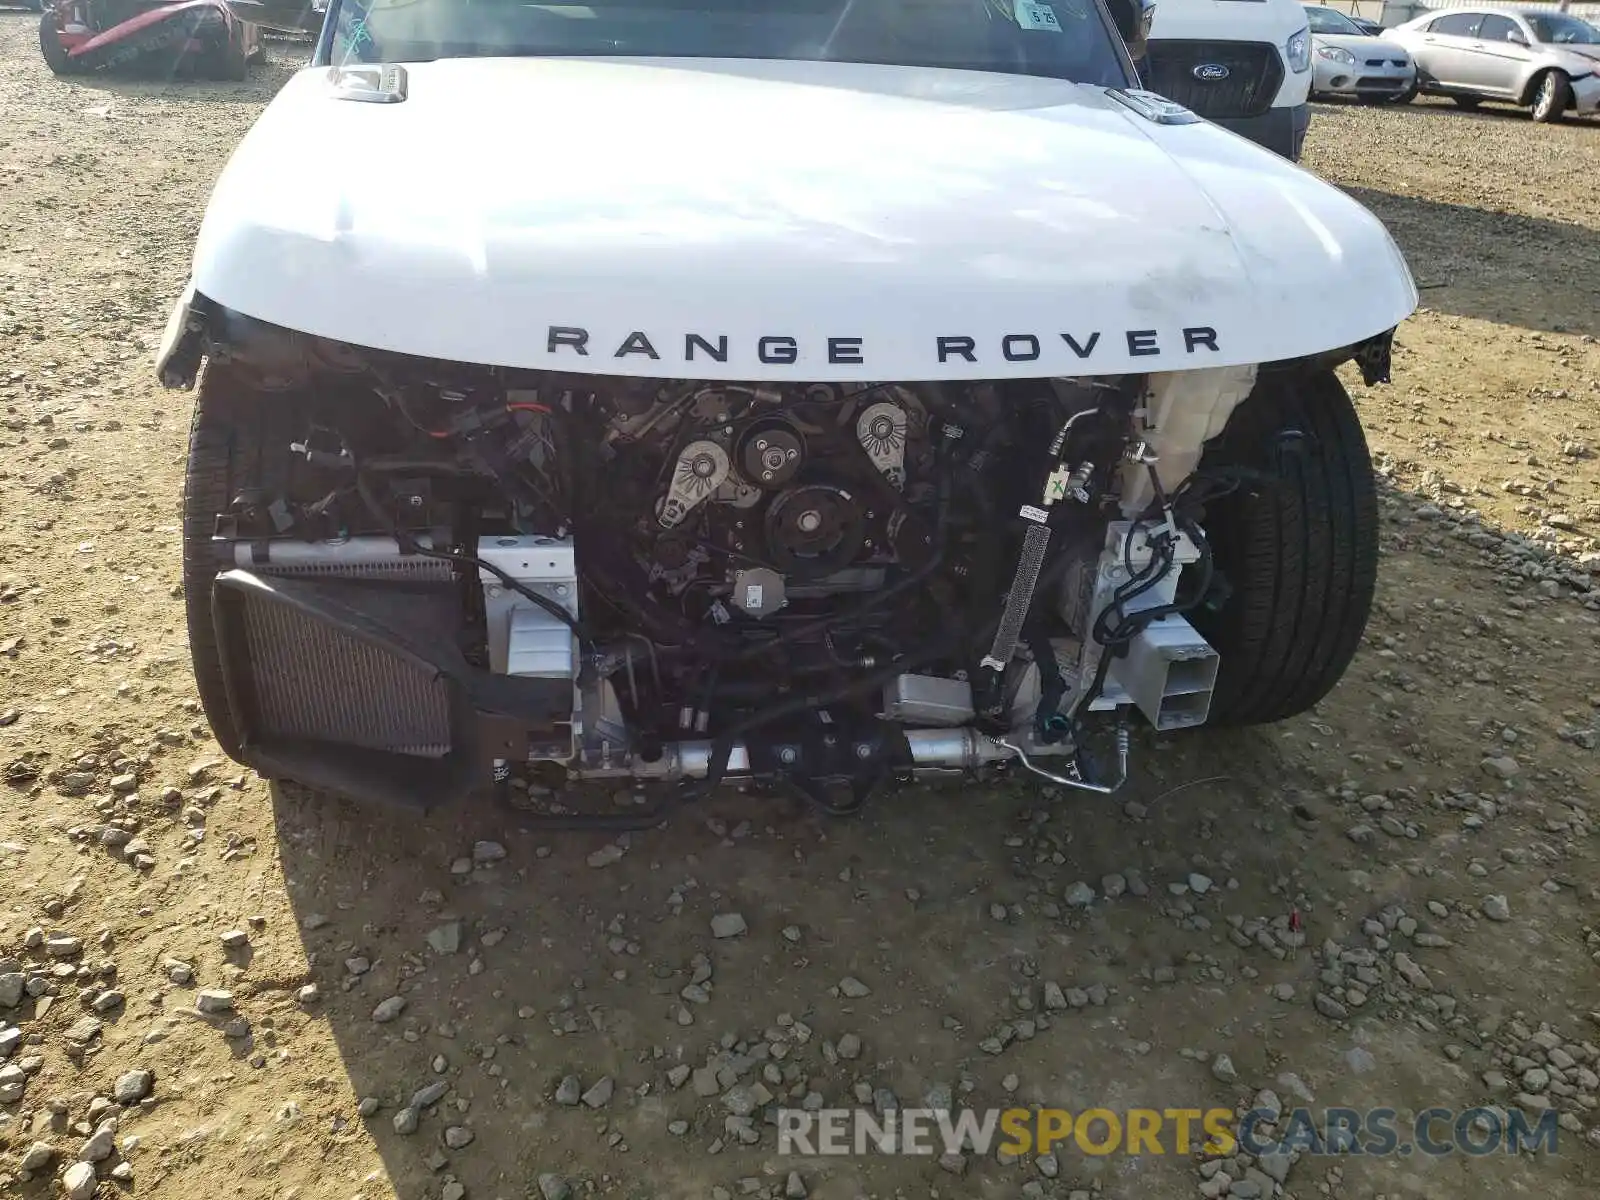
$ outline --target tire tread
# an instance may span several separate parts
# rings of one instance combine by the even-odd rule
[[[1279,721],[1306,711],[1325,697],[1344,674],[1364,634],[1375,586],[1377,557],[1377,502],[1371,461],[1355,408],[1331,370],[1295,380],[1264,380],[1235,413],[1223,435],[1209,446],[1201,466],[1248,466],[1277,476],[1278,485],[1252,493],[1242,490],[1213,504],[1205,523],[1217,565],[1236,590],[1218,613],[1196,612],[1194,623],[1218,651],[1221,660],[1209,724],[1250,725]],[[1274,454],[1282,430],[1299,430],[1307,436],[1299,453]]]
[[[187,458],[183,504],[182,575],[187,632],[198,693],[207,719],[225,751],[237,746],[237,734],[224,687],[220,652],[211,615],[212,581],[222,567],[211,548],[216,516],[227,509],[239,490],[246,487],[282,488],[288,484],[290,457],[286,448],[296,435],[301,409],[290,396],[263,396],[227,365],[207,362],[197,379]]]

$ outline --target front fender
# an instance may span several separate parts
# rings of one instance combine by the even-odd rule
[[[1550,64],[1546,63],[1531,64],[1519,80],[1517,90],[1517,102],[1519,106],[1532,105],[1538,82],[1544,73],[1551,69]]]

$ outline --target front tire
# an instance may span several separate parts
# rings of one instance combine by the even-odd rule
[[[205,66],[207,74],[214,79],[233,82],[240,82],[249,79],[249,60],[242,26],[235,22],[230,24],[225,38],[207,53]]]
[[[212,542],[218,515],[229,510],[238,493],[248,488],[285,488],[292,459],[283,449],[304,431],[305,412],[292,395],[264,394],[235,368],[207,362],[197,381],[185,476],[182,517],[182,575],[187,631],[197,690],[206,717],[221,747],[233,757],[238,747],[236,726],[223,682],[222,657],[210,611],[214,576],[229,566],[214,553]]]
[[[1560,70],[1549,70],[1541,77],[1534,95],[1531,118],[1537,123],[1551,123],[1560,121],[1572,101],[1572,90],[1570,78]]]
[[[68,76],[82,73],[81,65],[70,57],[67,48],[61,40],[58,19],[53,11],[45,10],[40,21],[39,42],[42,55],[51,72],[57,76]]]
[[[1233,414],[1223,433],[1206,447],[1200,470],[1242,468],[1265,475],[1265,482],[1249,483],[1209,505],[1204,524],[1216,570],[1232,591],[1218,606],[1195,609],[1190,620],[1220,654],[1220,665],[1208,724],[1242,726],[1277,722],[1301,713],[1321,701],[1342,677],[1362,639],[1374,595],[1378,549],[1376,485],[1368,450],[1354,405],[1334,372],[1263,378]]]

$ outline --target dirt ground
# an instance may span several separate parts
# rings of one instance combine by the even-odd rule
[[[157,389],[149,356],[179,288],[209,188],[232,146],[292,67],[284,48],[245,85],[52,79],[35,49],[36,17],[0,12],[0,1042],[0,1196],[41,1197],[98,1183],[99,1196],[508,1199],[526,1197],[1196,1197],[1587,1197],[1600,1185],[1600,885],[1596,850],[1600,632],[1600,123],[1534,126],[1523,115],[1317,106],[1307,161],[1389,221],[1424,289],[1424,308],[1400,330],[1393,386],[1356,390],[1385,478],[1382,589],[1365,650],[1317,716],[1249,734],[1136,740],[1134,781],[1113,801],[959,783],[904,792],[847,824],[731,795],[650,835],[534,837],[505,811],[452,812],[424,823],[278,795],[222,758],[197,711],[178,600],[180,476],[191,397]],[[762,1094],[915,1106],[931,1093],[976,1106],[1235,1107],[1270,1089],[1287,1107],[1554,1106],[1563,1115],[1555,1154],[1303,1157],[1291,1165],[1062,1151],[1042,1160],[785,1157],[749,1108]],[[746,932],[713,938],[711,917],[734,913]]]

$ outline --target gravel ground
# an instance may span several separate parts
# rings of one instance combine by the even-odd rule
[[[1112,802],[1069,798],[1019,784],[912,790],[845,824],[730,795],[650,836],[539,838],[506,812],[464,811],[419,824],[273,793],[223,759],[197,713],[178,603],[178,495],[190,397],[157,390],[148,365],[216,170],[288,69],[286,51],[244,85],[52,79],[38,57],[30,15],[0,12],[0,993],[0,1195],[436,1198],[607,1197],[1329,1197],[1592,1196],[1600,1162],[1596,780],[1600,335],[1600,128],[1418,105],[1402,110],[1318,107],[1307,160],[1389,220],[1424,286],[1426,308],[1400,331],[1394,387],[1356,391],[1385,475],[1382,588],[1366,649],[1318,715],[1254,734],[1136,740],[1136,780]],[[1253,1103],[1266,1088],[1288,1106],[1554,1106],[1562,1115],[1557,1154],[1306,1157],[1292,1163],[1063,1153],[1044,1159],[783,1158],[760,1116],[765,1099],[886,1106],[952,1097],[971,1105],[1211,1107]]]

